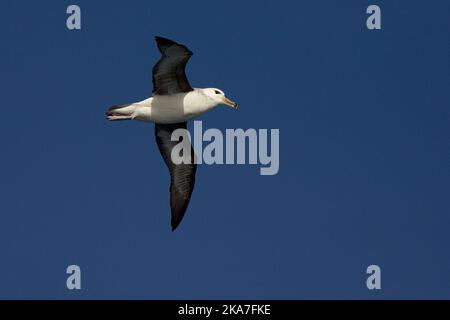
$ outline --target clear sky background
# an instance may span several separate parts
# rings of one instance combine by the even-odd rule
[[[0,298],[57,298],[68,299],[113,298],[161,299],[210,298],[331,299],[450,298],[450,193],[449,65],[450,3],[446,1],[170,1],[7,1],[0,3],[0,86],[1,90],[0,143]],[[186,70],[194,87],[219,87],[241,104],[238,112],[222,106],[201,117],[204,128],[280,128],[280,170],[277,176],[260,176],[258,165],[199,166],[196,189],[184,220],[176,233],[171,233],[168,197],[169,175],[154,142],[153,125],[135,122],[108,123],[104,118],[105,109],[111,105],[140,100],[151,95],[151,67],[160,58],[153,39],[158,34],[187,45],[195,53]],[[82,291],[66,290],[66,267],[72,263],[82,267]],[[77,3],[82,9],[82,31],[69,31],[66,27],[66,7]],[[366,27],[366,7],[377,3],[382,9],[382,31],[369,31]],[[369,291],[366,287],[366,268],[375,263],[382,269],[382,291]]]

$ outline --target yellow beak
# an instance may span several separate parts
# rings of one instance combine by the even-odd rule
[[[231,107],[235,109],[238,107],[238,104],[235,102],[225,97],[224,97],[222,101],[223,104]]]

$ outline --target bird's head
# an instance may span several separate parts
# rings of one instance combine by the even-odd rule
[[[222,104],[225,105],[229,106],[235,109],[239,106],[238,105],[237,103],[227,98],[222,90],[215,88],[206,88],[208,89],[203,89],[203,93],[216,105]]]

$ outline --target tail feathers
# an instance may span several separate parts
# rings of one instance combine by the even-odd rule
[[[131,120],[132,118],[129,111],[129,110],[124,109],[127,107],[131,105],[128,104],[123,104],[125,105],[119,105],[113,106],[108,109],[106,113],[107,119],[111,121],[126,120]]]

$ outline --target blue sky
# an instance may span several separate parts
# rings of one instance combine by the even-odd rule
[[[242,298],[265,299],[341,299],[450,298],[450,261],[449,102],[449,1],[320,1],[194,1],[190,2],[136,1],[3,1],[1,6],[0,83],[2,90],[0,185],[0,298],[83,299],[99,298],[148,299]],[[103,112],[110,105],[140,100],[151,94],[151,68],[159,57],[153,38],[158,34],[185,44],[195,53],[186,70],[194,87],[219,87],[241,104],[238,112],[219,107],[201,117],[204,128],[280,128],[280,170],[277,176],[259,176],[259,167],[248,165],[199,166],[193,199],[178,232],[171,233],[168,197],[169,177],[154,141],[153,125],[134,122],[107,123]],[[77,263],[82,269],[82,291],[66,290],[66,266]],[[369,31],[366,27],[366,7],[377,3],[382,9],[382,31]],[[69,31],[66,27],[66,7],[78,3],[82,12],[82,31]],[[382,291],[369,291],[366,287],[366,268],[375,263],[382,269]]]

